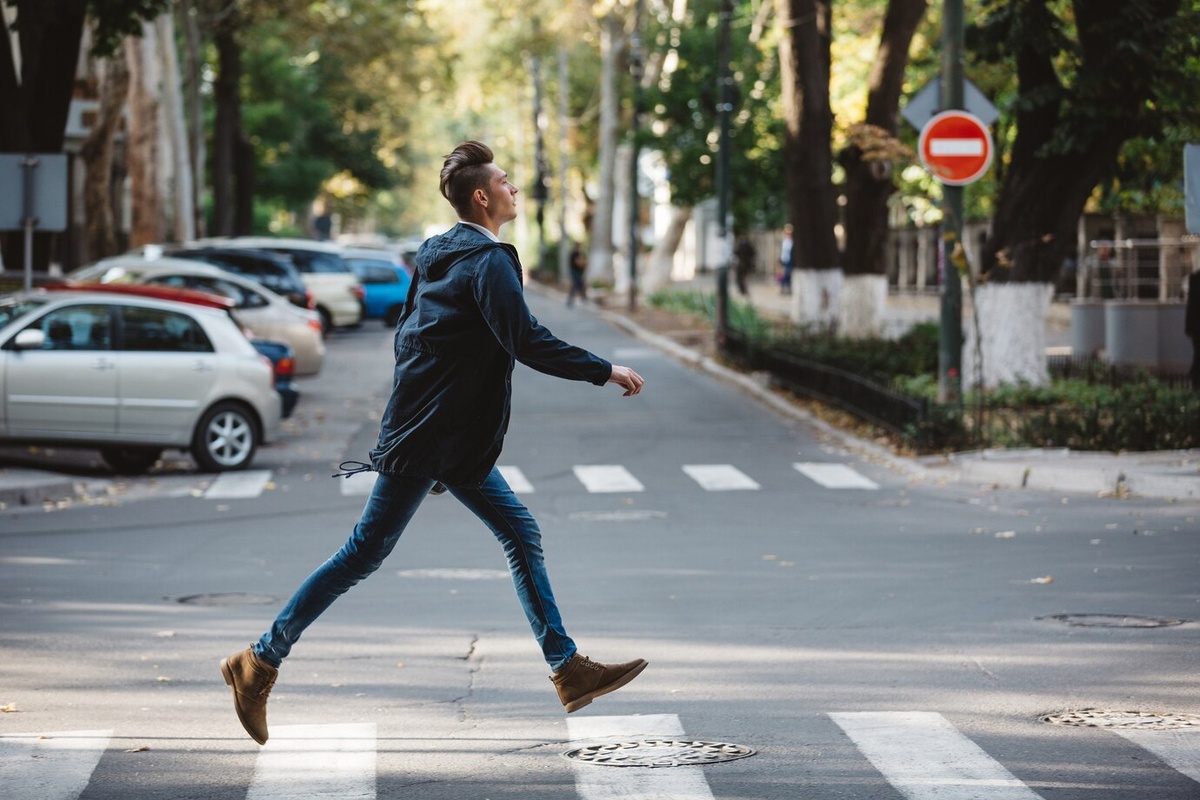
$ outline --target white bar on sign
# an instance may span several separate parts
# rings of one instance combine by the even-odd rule
[[[714,800],[701,767],[685,766],[664,769],[650,769],[601,766],[573,760],[578,800]],[[676,715],[646,715],[642,716],[611,716],[568,718],[567,723],[572,746],[609,741],[629,741],[647,738],[684,738],[682,725]]]
[[[13,798],[36,798],[40,800],[74,800],[85,790],[95,768],[105,751],[112,735],[112,730],[83,730],[41,734],[0,734],[0,795]]]
[[[710,491],[757,490],[761,488],[759,484],[736,468],[731,465],[683,465],[682,470],[704,489]]]
[[[907,800],[1039,800],[1039,796],[936,712],[849,712],[829,714],[872,764]]]
[[[930,155],[935,156],[958,156],[967,157],[984,155],[984,143],[982,139],[971,138],[963,139],[952,139],[942,138],[940,139],[930,139],[928,143]]]
[[[1200,782],[1200,729],[1192,728],[1172,730],[1143,730],[1114,728],[1110,730],[1151,753],[1171,767],[1196,782]]]
[[[253,498],[260,495],[267,483],[271,480],[272,474],[271,470],[248,470],[222,473],[215,478],[204,495],[206,499],[224,499]]]
[[[795,469],[817,483],[827,488],[836,489],[859,489],[874,490],[879,489],[879,485],[859,473],[847,465],[841,464],[808,462],[793,464]]]
[[[617,465],[578,465],[573,467],[574,474],[589,492],[594,493],[644,492],[644,486],[630,473],[624,467]]]
[[[347,724],[272,726],[270,739],[259,752],[251,785],[246,800],[341,800],[348,797],[366,800],[376,797],[376,726],[371,723]]]
[[[498,466],[497,468],[514,493],[519,494],[525,494],[534,493],[535,489],[519,467],[513,466]]]
[[[378,473],[371,471],[358,473],[341,478],[340,490],[341,496],[366,496],[370,495],[378,478]]]

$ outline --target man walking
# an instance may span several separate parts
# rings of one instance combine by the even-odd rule
[[[457,212],[460,223],[443,235],[431,237],[420,247],[406,305],[396,331],[394,384],[369,466],[380,474],[357,524],[342,548],[304,581],[262,637],[251,647],[220,661],[221,672],[232,689],[237,716],[250,736],[260,744],[267,742],[266,703],[280,666],[305,629],[342,594],[380,567],[428,493],[448,491],[492,530],[504,550],[518,597],[549,668],[560,700],[569,714],[634,679],[647,665],[640,659],[617,665],[600,664],[580,655],[563,625],[544,564],[539,526],[495,467],[510,417],[510,382],[515,360],[554,377],[620,386],[627,397],[639,394],[645,381],[635,372],[561,341],[534,320],[523,298],[520,264],[513,246],[499,242],[499,227],[516,218],[515,188],[486,145],[468,140],[446,157],[441,174],[441,191]]]
[[[1191,341],[1193,348],[1193,361],[1191,369],[1191,378],[1192,388],[1200,391],[1200,269],[1191,273],[1187,281],[1188,289],[1185,313],[1185,333]]]

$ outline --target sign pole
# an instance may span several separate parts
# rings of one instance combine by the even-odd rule
[[[938,395],[939,403],[960,404],[962,391],[961,368],[963,339],[962,328],[962,300],[961,281],[957,264],[962,246],[963,188],[957,185],[943,184],[942,213],[942,236],[938,249],[938,261],[941,277]],[[963,0],[945,0],[943,15],[943,51],[941,91],[942,110],[962,109],[964,104],[963,67]]]
[[[24,232],[24,290],[29,291],[32,287],[33,245],[34,239],[33,235],[39,219],[35,216],[35,189],[34,172],[39,163],[38,157],[27,155],[20,161],[23,173],[23,209],[22,224]]]

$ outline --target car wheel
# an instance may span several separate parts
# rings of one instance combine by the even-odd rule
[[[113,446],[100,449],[100,455],[105,462],[115,473],[123,475],[141,474],[145,472],[157,462],[162,452],[161,448],[129,446]]]
[[[241,469],[249,465],[256,451],[260,438],[258,423],[252,414],[245,406],[231,402],[222,402],[214,406],[205,413],[197,426],[193,441],[192,454],[203,471],[216,472]]]

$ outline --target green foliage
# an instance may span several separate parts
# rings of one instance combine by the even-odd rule
[[[786,353],[853,373],[887,387],[902,378],[916,378],[936,373],[938,360],[938,326],[932,323],[923,323],[915,326],[898,339],[849,339],[823,333],[800,333],[777,339],[772,345]]]

